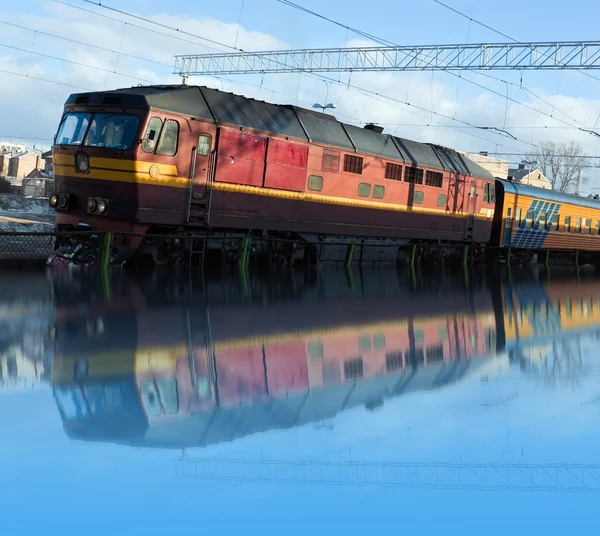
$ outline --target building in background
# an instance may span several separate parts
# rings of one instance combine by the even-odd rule
[[[27,145],[13,143],[0,140],[0,154],[5,153],[22,153],[27,151]]]
[[[509,180],[512,180],[521,184],[546,189],[552,189],[552,186],[550,182],[538,168],[526,166],[526,164],[519,164],[518,168],[512,168],[508,170],[508,174]]]
[[[35,149],[30,149],[23,153],[16,154],[9,159],[7,177],[11,178],[22,179],[26,177],[34,170],[45,168],[45,164],[42,158],[42,151],[39,150]]]
[[[499,158],[491,157],[485,152],[478,153],[462,153],[468,158],[492,174],[495,178],[507,180],[509,167],[509,162]]]

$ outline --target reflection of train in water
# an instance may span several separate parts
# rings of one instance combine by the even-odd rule
[[[178,307],[138,310],[64,322],[58,325],[53,372],[53,391],[68,436],[77,439],[118,442],[132,445],[184,447],[209,445],[269,429],[292,427],[332,417],[341,411],[355,407],[378,408],[385,400],[410,391],[437,388],[474,373],[485,377],[509,366],[509,353],[518,358],[520,345],[554,337],[562,330],[584,329],[600,324],[600,282],[580,284],[556,283],[543,286],[496,286],[494,291],[404,296],[402,300],[331,301],[318,304],[292,302],[271,304],[268,308],[252,305],[232,305],[204,308]]]

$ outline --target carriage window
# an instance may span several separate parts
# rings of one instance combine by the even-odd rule
[[[595,230],[595,234],[598,235],[600,235],[600,220],[596,220]]]
[[[591,235],[591,228],[592,220],[591,218],[587,218],[586,220],[585,229],[585,234]]]
[[[522,208],[517,208],[516,215],[516,225],[519,226],[521,225],[522,221]]]
[[[564,219],[564,226],[563,228],[564,232],[570,232],[571,222],[571,216],[566,216]]]
[[[308,181],[308,189],[314,191],[321,191],[323,187],[323,177],[315,175],[310,175]]]
[[[507,215],[505,225],[506,227],[510,228],[511,226],[512,207],[508,207],[507,210]]]
[[[574,231],[576,233],[580,233],[581,231],[581,218],[575,218],[575,222]]]
[[[179,129],[179,122],[172,120],[166,120],[158,146],[156,153],[162,155],[169,156],[173,156],[177,153]]]
[[[528,228],[532,228],[533,225],[534,213],[533,211],[529,211],[526,213],[525,222],[525,227]]]
[[[415,191],[413,197],[413,202],[416,204],[422,204],[424,201],[424,193],[421,191]]]
[[[367,183],[360,183],[358,187],[358,195],[361,197],[369,197],[371,193],[371,185]]]
[[[547,226],[547,213],[545,212],[541,212],[543,213],[540,213],[538,222],[539,224],[539,229],[546,230]]]
[[[560,216],[558,214],[554,214],[552,217],[551,222],[551,230],[554,231],[558,231],[559,225],[559,220]]]
[[[156,145],[162,126],[162,120],[157,117],[152,117],[149,122],[147,127],[146,132],[142,141],[142,147],[143,151],[149,153],[153,153],[156,147]]]
[[[211,146],[211,140],[210,136],[206,135],[200,135],[198,142],[198,156],[208,156],[210,152]]]

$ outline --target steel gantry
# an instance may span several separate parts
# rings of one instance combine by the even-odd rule
[[[309,461],[301,462],[265,460],[190,459],[185,457],[175,461],[176,476],[180,478],[265,482],[418,488],[536,491],[567,491],[600,492],[600,466],[560,464],[551,465],[517,464],[449,464],[437,463],[413,464],[390,462],[385,463]]]
[[[444,45],[310,49],[190,55],[179,55],[175,57],[175,73],[185,77],[193,75],[249,74],[258,73],[385,71],[464,70],[502,70],[525,69],[529,70],[600,69],[600,42],[548,42]]]

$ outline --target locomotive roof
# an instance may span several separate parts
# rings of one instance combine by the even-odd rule
[[[457,172],[490,179],[494,178],[488,171],[455,150],[437,145],[421,143],[384,133],[343,123],[333,116],[291,105],[274,104],[202,86],[174,85],[159,85],[155,86],[139,86],[102,92],[72,94],[66,102],[65,107],[118,105],[125,107],[153,108],[203,119],[211,122],[255,129],[278,134],[304,141],[339,147],[348,151],[364,153],[396,160],[403,160],[408,164]]]
[[[502,180],[502,183],[506,191],[516,195],[530,196],[543,201],[547,201],[564,204],[569,204],[599,210],[600,208],[600,201],[591,199],[572,194],[567,194],[555,191],[521,184]]]

